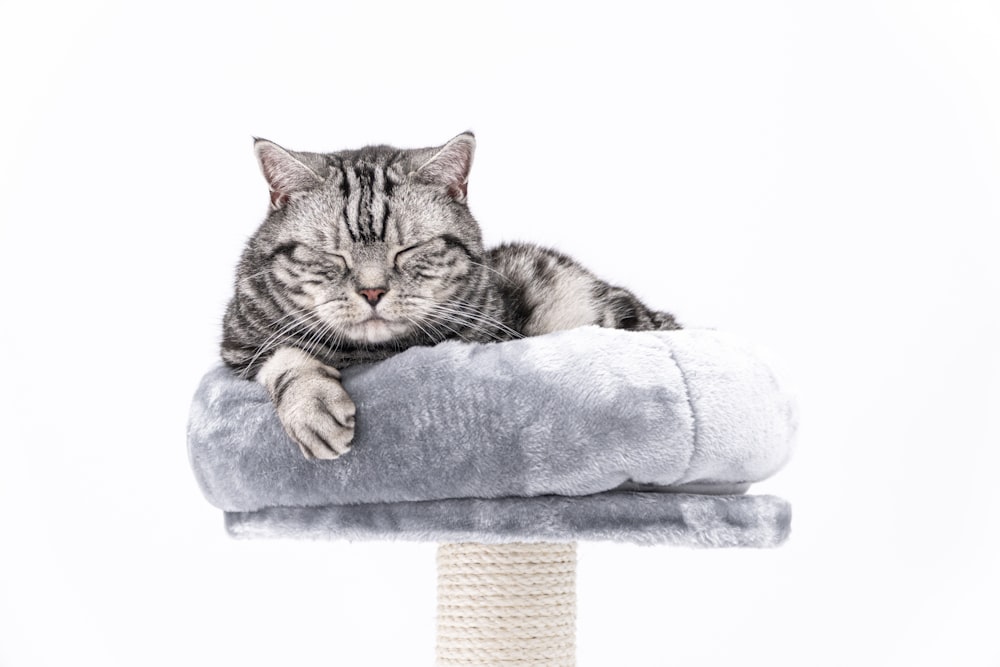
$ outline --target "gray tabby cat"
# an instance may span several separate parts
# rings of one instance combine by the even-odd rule
[[[441,147],[410,150],[376,146],[327,154],[288,151],[267,140],[255,141],[255,152],[270,189],[271,211],[246,246],[238,267],[234,295],[225,314],[222,359],[245,377],[254,377],[268,389],[282,424],[306,457],[331,460],[349,451],[355,422],[355,406],[339,381],[341,367],[384,359],[414,345],[432,345],[447,339],[484,342],[507,340],[590,324],[636,330],[677,329],[673,316],[649,309],[627,290],[604,283],[564,254],[530,245],[512,244],[484,250],[479,227],[466,204],[468,178],[475,146],[474,135],[465,132]]]

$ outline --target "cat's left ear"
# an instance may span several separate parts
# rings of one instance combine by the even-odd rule
[[[451,197],[460,202],[465,202],[467,195],[469,174],[472,164],[476,144],[474,135],[470,132],[466,132],[457,136],[435,152],[432,156],[417,169],[415,173],[420,180],[444,186]]]
[[[294,194],[311,189],[325,180],[318,170],[322,168],[317,162],[315,155],[290,151],[268,140],[255,138],[254,143],[254,151],[270,190],[272,209],[280,209]]]

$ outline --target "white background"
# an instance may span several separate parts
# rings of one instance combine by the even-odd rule
[[[741,334],[768,349],[801,404],[798,452],[788,468],[756,489],[789,497],[795,509],[793,536],[782,549],[713,551],[582,543],[579,554],[579,665],[1000,665],[1000,559],[998,295],[996,230],[1000,219],[1000,8],[988,2],[618,2],[610,3],[232,3],[0,3],[2,295],[0,402],[0,665],[430,665],[434,657],[434,545],[236,542],[224,536],[220,514],[203,500],[188,468],[184,429],[190,397],[201,374],[216,361],[221,316],[241,245],[265,214],[268,197],[250,149],[253,134],[305,151],[384,144],[432,146],[472,128],[479,140],[469,199],[489,241],[530,240],[559,247],[691,326],[711,326]]]

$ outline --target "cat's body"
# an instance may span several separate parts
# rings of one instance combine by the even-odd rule
[[[237,273],[236,291],[225,316],[222,358],[246,377],[255,377],[268,388],[284,427],[308,457],[334,458],[348,451],[354,424],[354,405],[338,381],[340,367],[381,360],[415,345],[432,345],[447,339],[486,342],[532,336],[588,324],[638,330],[679,328],[671,315],[649,309],[626,290],[606,284],[570,258],[554,251],[520,243],[484,250],[479,229],[466,204],[467,181],[474,148],[472,134],[463,134],[439,148],[404,150],[381,146],[329,154],[293,153],[263,140],[254,145],[271,192],[272,211],[245,248]]]

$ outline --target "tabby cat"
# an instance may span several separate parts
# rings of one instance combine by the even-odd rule
[[[355,405],[340,383],[339,369],[355,364],[381,360],[412,346],[431,345],[449,339],[483,342],[507,340],[590,324],[636,330],[679,329],[672,315],[649,309],[627,290],[604,283],[564,254],[526,244],[507,244],[488,250],[483,247],[480,229],[467,204],[467,184],[475,146],[473,134],[464,132],[439,148],[404,150],[381,145],[327,154],[289,151],[267,140],[255,140],[255,152],[270,190],[270,212],[246,246],[237,270],[235,293],[225,314],[221,358],[245,377],[254,377],[268,389],[284,428],[308,458],[333,459],[349,451],[355,422]]]

